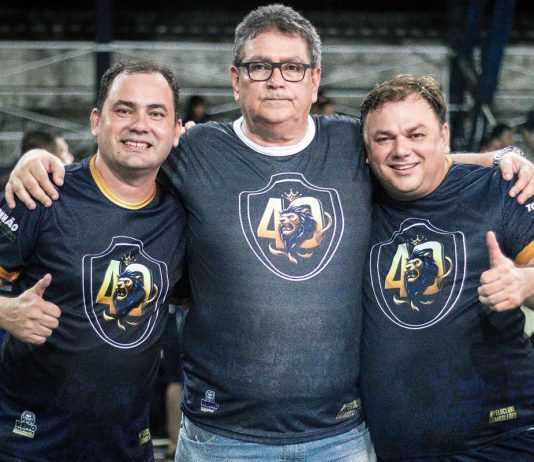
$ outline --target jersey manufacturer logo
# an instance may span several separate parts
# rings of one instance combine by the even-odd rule
[[[36,417],[34,413],[26,410],[21,415],[20,420],[16,420],[14,428],[13,433],[21,435],[30,438],[34,438],[35,433],[38,427],[35,425]]]
[[[214,413],[220,406],[220,404],[215,401],[215,392],[212,390],[206,390],[204,399],[201,399],[201,411],[204,412]]]
[[[465,240],[462,232],[449,232],[438,229],[426,220],[407,219],[402,223],[400,229],[387,241],[376,244],[372,247],[370,257],[370,273],[373,292],[377,303],[386,316],[397,325],[410,329],[420,329],[428,327],[442,320],[456,304],[462,289],[465,275]]]
[[[122,236],[113,238],[108,248],[99,254],[85,255],[82,260],[85,310],[93,328],[104,341],[118,348],[132,348],[144,342],[154,329],[160,309],[161,302],[165,299],[168,289],[168,272],[165,263],[155,260],[144,251],[142,242],[131,237]]]
[[[305,280],[315,276],[326,267],[336,251],[343,234],[344,223],[341,205],[337,191],[333,189],[319,187],[309,183],[301,173],[286,173],[272,176],[268,184],[262,190],[241,192],[239,201],[241,226],[247,242],[258,259],[271,271],[281,278],[289,280]]]

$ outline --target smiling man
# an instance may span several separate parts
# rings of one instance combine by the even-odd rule
[[[382,460],[491,461],[534,461],[534,351],[529,340],[523,333],[525,318],[519,307],[523,302],[534,307],[534,218],[532,198],[523,206],[508,196],[510,184],[502,180],[498,172],[488,168],[458,164],[448,159],[449,139],[445,101],[437,83],[432,78],[401,75],[378,86],[370,92],[362,106],[363,131],[369,165],[382,187],[373,212],[373,236],[365,283],[363,343],[361,379],[364,408],[377,454]]]
[[[182,406],[184,417],[176,457],[177,461],[211,462],[228,460],[334,462],[374,461],[375,457],[362,413],[358,379],[361,323],[362,276],[370,237],[371,211],[371,182],[365,159],[359,118],[310,116],[310,107],[316,101],[321,71],[321,40],[312,24],[292,8],[278,4],[259,7],[248,14],[236,28],[230,74],[234,95],[243,115],[231,123],[205,123],[186,132],[162,169],[165,179],[181,199],[188,214],[188,257],[192,302],[183,330],[185,388]],[[36,181],[57,198],[43,166],[53,166],[56,179],[61,177],[60,167],[49,158],[26,163],[27,156],[9,183],[27,204],[33,203],[21,186],[21,178],[39,199],[50,202]],[[516,185],[520,191],[532,175],[532,166],[517,156],[527,173]],[[528,196],[531,185],[518,198]],[[491,155],[481,159],[491,162]]]
[[[61,200],[51,208],[39,207],[34,213],[21,206],[11,211],[3,202],[0,226],[0,278],[13,281],[15,298],[0,298],[0,326],[8,331],[0,360],[0,461],[106,461],[143,462],[154,460],[149,428],[150,388],[154,379],[160,353],[160,343],[167,316],[166,302],[180,274],[184,247],[183,234],[185,215],[178,201],[154,182],[160,165],[178,142],[181,124],[177,116],[178,86],[170,70],[151,62],[142,61],[115,65],[104,74],[97,106],[91,113],[91,128],[98,145],[96,155],[67,167]]]

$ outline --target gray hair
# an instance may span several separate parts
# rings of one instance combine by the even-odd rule
[[[304,39],[307,45],[310,59],[310,64],[314,67],[320,67],[321,63],[321,40],[314,26],[303,16],[292,8],[281,4],[273,4],[265,6],[259,7],[248,14],[236,28],[235,33],[233,53],[233,64],[238,66],[243,58],[245,44],[247,40],[251,39],[262,33],[274,30],[290,35],[297,35]]]

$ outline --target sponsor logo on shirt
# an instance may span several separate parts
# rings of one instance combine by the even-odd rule
[[[215,392],[212,390],[207,390],[205,393],[205,397],[201,401],[201,411],[204,412],[214,413],[219,407],[220,406],[215,400]]]
[[[534,211],[534,203],[532,204],[526,204],[527,211],[530,212]]]
[[[489,416],[489,423],[492,424],[505,421],[512,420],[517,418],[517,414],[515,406],[509,406],[507,407],[490,411]]]
[[[260,190],[242,192],[239,199],[240,219],[243,232],[250,247],[258,259],[271,271],[281,278],[291,280],[305,280],[315,276],[323,270],[334,256],[343,234],[344,223],[341,205],[337,191],[333,189],[320,187],[312,184],[300,173],[286,173],[272,176],[268,184]]]
[[[16,222],[15,218],[7,214],[7,213],[0,209],[0,231],[13,241],[16,237],[15,231],[16,232],[20,226]]]
[[[370,259],[370,268],[372,287],[377,303],[388,318],[397,325],[409,329],[420,329],[428,327],[442,320],[454,307],[462,290],[465,274],[465,240],[462,232],[450,232],[439,229],[426,220],[407,219],[403,222],[399,230],[394,233],[389,240],[374,245],[371,250]]]
[[[145,444],[150,441],[151,437],[150,429],[148,428],[140,432],[139,433],[139,444],[141,445]]]
[[[35,433],[38,427],[35,425],[36,417],[34,413],[26,410],[21,415],[20,420],[16,420],[14,428],[13,433],[21,435],[30,438],[34,438]]]
[[[361,406],[361,401],[359,398],[343,405],[336,416],[336,419],[345,419],[354,416],[360,410]]]

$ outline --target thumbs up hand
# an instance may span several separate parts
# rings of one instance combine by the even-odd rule
[[[530,294],[532,284],[530,268],[521,268],[516,266],[513,261],[505,256],[501,251],[494,232],[487,232],[486,241],[490,263],[490,269],[482,273],[478,290],[479,298],[480,302],[487,305],[492,309],[496,311],[501,311],[513,309],[519,307]]]
[[[57,328],[59,324],[60,310],[56,305],[44,300],[43,296],[52,279],[51,275],[47,274],[32,287],[17,297],[13,298],[6,297],[0,299],[0,326],[12,335],[22,341],[35,344],[43,344],[52,333],[53,329]]]

